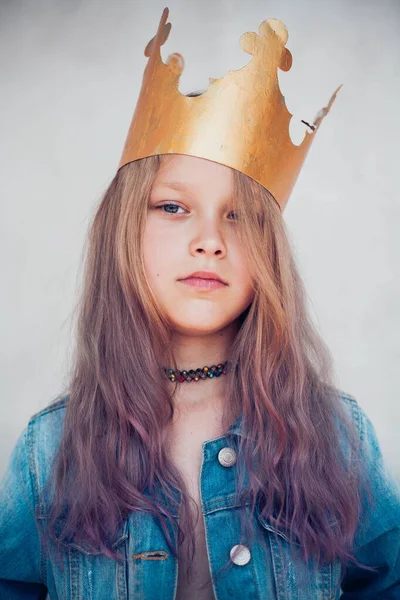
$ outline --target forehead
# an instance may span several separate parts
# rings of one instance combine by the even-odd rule
[[[174,154],[161,156],[161,165],[156,177],[154,184],[166,186],[176,189],[187,189],[201,192],[203,189],[206,193],[212,189],[217,194],[220,190],[223,194],[232,192],[233,186],[233,174],[231,169],[224,165],[202,158],[191,156]]]

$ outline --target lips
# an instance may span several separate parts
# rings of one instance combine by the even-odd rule
[[[184,278],[180,279],[180,281],[184,281],[198,279],[207,280],[211,280],[219,282],[224,285],[227,285],[226,281],[221,278],[217,273],[209,271],[197,271],[193,273]]]
[[[179,279],[180,282],[193,288],[206,291],[224,288],[228,285],[217,273],[209,271],[196,271],[190,275],[185,278]]]

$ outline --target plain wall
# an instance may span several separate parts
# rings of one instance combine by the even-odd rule
[[[400,201],[398,191],[400,5],[398,1],[245,0],[57,1],[1,1],[0,6],[0,64],[1,274],[1,341],[0,471],[4,471],[13,445],[32,414],[44,407],[58,394],[66,377],[71,346],[71,315],[77,298],[83,246],[89,219],[116,171],[139,91],[146,60],[143,49],[155,34],[163,8],[168,4],[173,31],[162,49],[163,59],[176,50],[186,58],[180,88],[183,93],[206,88],[209,77],[219,77],[246,64],[252,58],[240,49],[239,38],[244,31],[257,31],[261,21],[273,16],[283,21],[290,31],[287,46],[293,54],[293,67],[288,73],[279,72],[280,85],[293,119],[291,133],[298,144],[306,130],[299,119],[311,122],[341,83],[343,87],[318,133],[284,213],[309,298],[312,314],[334,357],[338,383],[342,389],[355,396],[374,423],[387,464],[400,477],[399,429],[400,421],[400,317],[399,254]]]

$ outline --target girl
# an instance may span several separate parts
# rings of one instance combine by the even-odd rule
[[[32,416],[13,450],[0,492],[0,589],[2,599],[43,598],[75,600],[132,599],[196,600],[257,599],[400,599],[400,493],[396,483],[385,467],[374,427],[355,399],[335,386],[330,352],[318,335],[307,312],[305,290],[290,247],[278,200],[268,189],[240,170],[206,158],[176,152],[153,154],[127,163],[119,169],[105,194],[91,224],[77,328],[75,359],[68,388],[49,406]]]

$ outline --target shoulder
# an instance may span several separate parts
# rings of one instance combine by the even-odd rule
[[[362,410],[356,398],[352,395],[342,390],[339,390],[339,396],[341,403],[341,408],[345,411],[346,415],[350,418],[353,424],[359,429],[361,425],[361,416]]]
[[[341,397],[343,401],[343,406],[353,425],[356,432],[357,441],[358,457],[362,471],[368,484],[368,491],[372,493],[369,499],[374,507],[374,518],[384,527],[399,527],[400,519],[400,488],[399,481],[385,460],[375,426],[368,414],[360,405],[354,397],[341,391]]]
[[[354,451],[356,446],[359,446],[362,435],[363,423],[363,411],[356,398],[352,395],[342,390],[336,389],[333,398],[333,409],[335,422],[337,429],[340,446],[349,460]]]
[[[398,506],[400,497],[399,484],[393,472],[389,469],[384,457],[376,429],[368,413],[360,404],[353,395],[340,390],[340,399],[335,416],[338,428],[339,440],[346,458],[350,460],[350,464],[354,466],[354,461],[358,462],[360,468],[363,474],[375,488],[375,492],[385,494],[395,498],[393,503]]]
[[[28,466],[31,474],[33,486],[33,492],[35,504],[39,501],[39,497],[46,484],[62,435],[65,412],[68,400],[68,394],[53,400],[51,404],[32,415],[20,437],[20,441],[24,444]]]
[[[367,435],[373,433],[376,437],[376,433],[372,423],[368,415],[357,400],[356,397],[342,390],[339,390],[339,394],[340,402],[338,408],[337,416],[339,423],[339,427],[342,431],[344,430],[340,427],[345,419],[351,427],[360,444],[366,440]]]
[[[67,395],[53,401],[51,404],[37,412],[31,416],[26,427],[26,443],[28,452],[33,451],[36,447],[40,452],[45,454],[54,452],[59,442],[62,431],[66,407],[68,400]]]
[[[356,433],[358,440],[361,458],[378,461],[382,462],[382,454],[380,445],[375,427],[369,415],[356,399],[355,397],[345,392],[340,391],[341,404],[343,411],[353,427]]]
[[[29,423],[39,421],[45,419],[47,415],[51,415],[56,416],[62,414],[65,409],[66,405],[68,401],[68,395],[64,395],[60,397],[59,396],[54,400],[50,404],[39,411],[33,414],[30,418]]]

